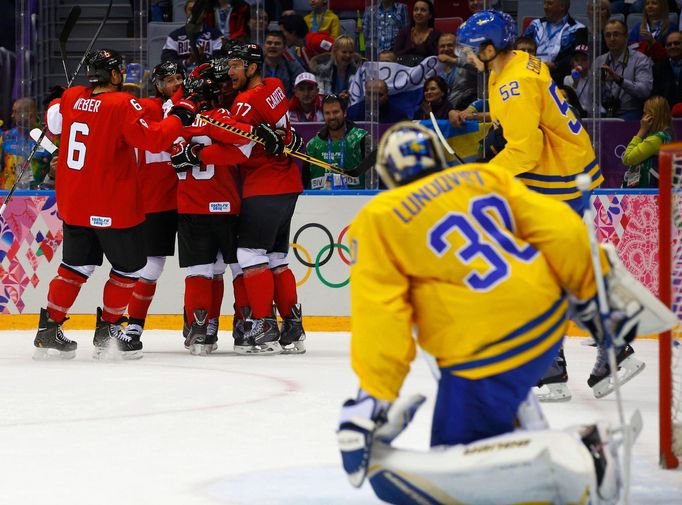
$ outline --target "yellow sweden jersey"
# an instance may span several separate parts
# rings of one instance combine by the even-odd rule
[[[581,299],[588,299],[596,293],[591,264],[588,236],[582,221],[567,205],[531,191],[507,172],[494,165],[471,164],[443,171],[402,187],[378,195],[362,209],[352,223],[349,232],[354,261],[351,272],[352,335],[352,364],[363,389],[380,399],[395,400],[416,352],[412,332],[414,323],[419,327],[418,343],[437,359],[440,367],[448,367],[455,375],[475,379],[507,371],[533,359],[557,342],[564,335],[567,300],[562,287]]]
[[[500,74],[491,73],[488,86],[491,116],[494,121],[498,121],[503,128],[503,133],[507,143],[504,148],[492,161],[509,170],[533,190],[563,201],[579,198],[580,193],[575,184],[575,176],[584,172],[592,178],[592,189],[604,181],[588,134],[570,110],[560,91],[550,76],[547,66],[526,52],[515,52],[513,57]]]

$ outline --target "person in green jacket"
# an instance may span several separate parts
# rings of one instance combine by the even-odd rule
[[[347,119],[345,101],[336,95],[327,95],[322,101],[322,108],[325,124],[314,138],[307,143],[307,153],[313,157],[349,171],[357,167],[365,156],[365,140],[368,132]],[[320,190],[341,189],[365,189],[365,178],[364,174],[357,177],[330,172],[317,165],[305,163],[303,169],[303,181],[306,189]]]
[[[622,162],[628,167],[624,175],[622,187],[627,188],[658,188],[658,153],[662,144],[672,142],[672,119],[670,107],[666,99],[660,96],[655,96],[650,98],[645,102],[639,130],[627,146]]]

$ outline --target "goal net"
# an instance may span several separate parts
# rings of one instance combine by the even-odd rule
[[[659,156],[659,195],[658,199],[659,221],[659,298],[682,320],[682,142],[663,146]],[[682,322],[670,331],[659,335],[659,385],[660,463],[663,468],[677,468],[682,457]]]

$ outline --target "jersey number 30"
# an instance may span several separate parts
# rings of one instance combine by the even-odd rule
[[[499,195],[488,195],[471,200],[469,213],[451,212],[442,218],[429,230],[428,237],[429,248],[440,258],[450,249],[451,245],[445,238],[455,230],[467,241],[454,254],[466,265],[471,264],[479,256],[490,266],[484,271],[471,270],[464,279],[464,283],[473,291],[489,291],[509,277],[511,266],[502,253],[503,251],[524,262],[531,262],[539,252],[529,244],[519,245],[510,232],[513,227],[511,213],[505,201]],[[490,240],[487,240],[479,230],[481,227]]]

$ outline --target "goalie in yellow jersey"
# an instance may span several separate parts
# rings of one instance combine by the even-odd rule
[[[608,430],[593,425],[568,431],[547,430],[514,432],[517,417],[525,428],[546,428],[539,407],[530,392],[559,350],[567,323],[566,315],[570,297],[580,318],[599,337],[607,326],[616,341],[630,341],[645,322],[647,304],[657,306],[648,298],[622,285],[622,278],[637,283],[602,253],[601,260],[607,280],[612,313],[603,322],[595,308],[596,287],[587,230],[579,216],[564,204],[530,190],[501,166],[472,164],[447,169],[442,149],[431,130],[405,121],[389,128],[379,144],[376,168],[390,190],[379,194],[358,213],[348,230],[351,249],[352,366],[359,379],[359,394],[342,407],[338,438],[345,470],[352,484],[359,487],[367,476],[380,499],[393,503],[584,503],[588,494],[592,503],[615,503],[619,490],[616,447],[608,442]],[[431,431],[431,446],[450,446],[429,452],[401,451],[389,446],[425,400],[420,396],[388,409],[397,399],[418,345],[436,359],[440,374]],[[617,286],[618,299],[611,296]]]
[[[576,185],[576,175],[585,174],[592,180],[590,189],[597,187],[603,180],[590,139],[580,122],[573,114],[551,77],[548,68],[537,58],[525,52],[511,50],[512,32],[507,20],[498,12],[489,10],[475,13],[459,28],[458,41],[466,53],[473,53],[490,72],[488,90],[491,118],[502,126],[506,145],[491,161],[514,175],[530,189],[566,203],[579,214],[583,213],[581,194]],[[570,401],[566,360],[562,349],[537,385],[538,398],[542,401]],[[604,349],[600,349],[588,383],[595,397],[600,398],[613,391],[614,385],[611,379]],[[634,350],[627,345],[617,357],[620,383],[625,383],[643,370],[645,364],[633,356]]]

